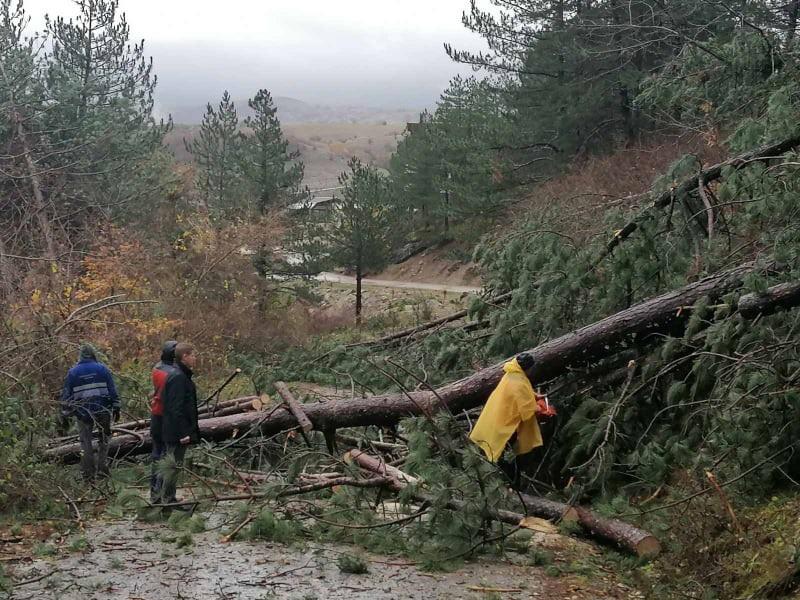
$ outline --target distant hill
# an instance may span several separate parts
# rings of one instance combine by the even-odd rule
[[[367,162],[380,167],[388,167],[389,159],[405,129],[406,122],[375,121],[371,122],[347,122],[329,123],[321,122],[299,123],[282,123],[283,130],[293,149],[299,150],[305,165],[305,184],[314,189],[336,186],[338,174],[346,169],[346,164],[350,157],[356,156]],[[190,141],[198,133],[199,125],[184,124],[175,126],[165,139],[165,143],[173,152],[178,160],[190,162],[191,156],[185,149],[184,140]]]
[[[387,109],[359,106],[331,106],[312,104],[291,97],[275,97],[274,102],[278,109],[278,117],[282,123],[379,123],[383,122],[398,123],[417,120],[422,109]],[[173,106],[165,105],[158,107],[164,116],[171,113],[174,123],[190,125],[200,123],[206,111],[206,106],[201,104],[189,104]],[[236,99],[235,103],[239,115],[242,120],[250,114],[246,99]]]

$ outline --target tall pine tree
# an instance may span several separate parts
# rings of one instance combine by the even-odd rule
[[[242,183],[241,160],[240,156],[241,140],[237,110],[226,89],[216,111],[209,102],[197,136],[190,142],[185,142],[186,148],[193,156],[198,169],[197,183],[203,194],[207,209],[216,217],[229,218],[239,216],[253,208],[241,188]]]
[[[330,257],[334,263],[354,272],[356,280],[356,320],[360,324],[362,309],[362,280],[367,270],[376,270],[385,266],[388,260],[397,228],[398,221],[389,196],[390,190],[388,179],[373,166],[365,165],[357,158],[353,157],[348,163],[348,170],[340,175],[339,182],[343,187],[342,198],[338,200],[335,215],[329,225],[322,229]]]
[[[46,29],[51,48],[43,73],[49,107],[42,115],[44,128],[57,151],[48,158],[50,168],[62,168],[80,179],[73,179],[76,188],[66,193],[66,201],[72,211],[90,205],[118,211],[142,196],[140,180],[149,178],[153,166],[149,160],[160,147],[169,124],[157,124],[152,116],[156,78],[152,72],[152,59],[146,56],[143,42],[131,43],[129,26],[124,13],[119,12],[119,0],[76,0],[78,14],[73,18],[46,18]],[[97,186],[86,186],[87,177],[96,182]]]
[[[287,203],[296,197],[304,176],[304,170],[299,151],[290,151],[288,142],[283,133],[271,95],[266,89],[262,89],[247,103],[253,114],[245,119],[244,124],[250,131],[243,137],[241,152],[243,174],[252,187],[258,200],[258,208],[263,213],[274,206]]]

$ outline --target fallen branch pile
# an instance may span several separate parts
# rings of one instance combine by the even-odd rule
[[[532,349],[537,362],[531,376],[535,382],[547,381],[614,355],[631,347],[651,343],[656,336],[681,335],[696,303],[705,296],[716,303],[725,295],[740,288],[746,274],[765,269],[750,262],[738,267],[713,275],[674,291],[656,297]],[[502,362],[439,389],[305,404],[302,408],[314,429],[330,435],[339,428],[394,424],[406,417],[445,409],[458,413],[481,405],[502,376]],[[297,429],[297,420],[287,407],[280,405],[271,411],[246,413],[205,419],[200,422],[201,439],[218,441],[255,433],[270,435]],[[800,303],[800,293],[793,285],[781,284],[760,297],[744,296],[742,306],[748,308],[740,316],[753,319],[760,314],[793,307]],[[111,439],[109,449],[111,455],[118,457],[149,452],[150,435],[145,431],[140,436],[116,435]],[[47,457],[68,462],[79,460],[80,445],[72,442],[44,451]]]
[[[487,516],[494,520],[517,526],[524,526],[524,517],[533,516],[555,521],[567,520],[579,523],[591,537],[612,543],[624,550],[641,557],[653,557],[660,553],[661,546],[659,541],[651,534],[623,521],[602,517],[588,509],[524,494],[518,494],[526,514],[502,510],[488,512]],[[385,477],[390,481],[389,486],[396,491],[401,491],[411,484],[420,483],[415,479],[395,468],[386,465],[382,460],[358,450],[351,450],[345,456],[345,460],[354,462],[369,473]],[[463,503],[455,499],[450,499],[446,506],[452,510],[460,511],[464,509]],[[414,492],[414,498],[420,502],[428,503],[432,500],[422,491]]]

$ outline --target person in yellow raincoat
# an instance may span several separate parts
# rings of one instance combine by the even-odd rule
[[[500,459],[509,440],[515,435],[514,450],[516,457],[527,453],[544,444],[536,417],[537,411],[543,416],[551,416],[556,413],[543,399],[537,396],[526,373],[534,366],[533,356],[528,353],[523,353],[503,365],[504,374],[500,382],[490,396],[478,420],[470,433],[470,439],[481,448],[491,462],[496,462]]]

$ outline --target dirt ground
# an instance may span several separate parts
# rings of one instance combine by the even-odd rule
[[[386,321],[382,325],[387,333],[398,327],[405,327],[422,323],[465,308],[473,295],[469,293],[396,288],[392,287],[364,287],[363,292],[363,314],[366,319],[379,317]],[[324,297],[322,312],[332,315],[340,315],[343,320],[354,320],[355,290],[353,285],[331,282],[320,282],[316,291]]]
[[[389,266],[374,278],[415,282],[431,282],[448,285],[480,287],[481,282],[479,273],[475,264],[455,261],[447,257],[449,248],[445,247],[425,251],[401,263]]]
[[[264,542],[221,542],[222,528],[226,526],[223,515],[209,516],[207,531],[193,536],[191,545],[179,549],[174,542],[175,532],[165,525],[121,520],[91,523],[85,532],[86,547],[78,551],[65,540],[51,542],[59,548],[54,556],[43,558],[27,557],[5,563],[16,585],[9,598],[16,600],[91,600],[95,599],[154,600],[162,598],[190,599],[257,600],[272,598],[301,599],[405,599],[496,598],[570,600],[594,600],[644,598],[641,594],[621,584],[610,574],[601,572],[588,577],[569,575],[549,577],[543,568],[490,560],[472,562],[452,573],[424,573],[407,560],[367,555],[369,572],[361,575],[341,573],[336,562],[342,553],[359,553],[350,547],[311,543],[289,546]]]

